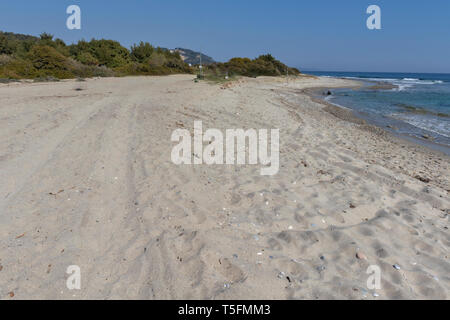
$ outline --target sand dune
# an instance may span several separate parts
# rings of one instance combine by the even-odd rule
[[[312,100],[302,90],[309,87],[329,87],[355,84],[345,80],[305,78],[290,81],[266,78],[246,79],[227,85],[194,83],[192,76],[114,78],[39,84],[13,84],[0,87],[0,299],[433,299],[448,299],[450,286],[449,245],[450,174],[448,157],[387,135],[369,126],[345,121],[324,110],[326,106]],[[208,128],[280,128],[280,170],[276,176],[260,176],[260,166],[249,165],[237,166],[218,165],[178,166],[171,162],[171,134],[177,127],[191,129],[198,119]],[[81,290],[68,290],[66,268],[77,264],[81,269]],[[367,269],[371,264],[381,267],[381,290],[367,289]]]

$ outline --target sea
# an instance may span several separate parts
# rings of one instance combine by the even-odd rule
[[[310,71],[303,71],[307,74],[329,77],[335,77],[362,81],[363,85],[360,89],[330,89],[332,94],[324,97],[328,102],[352,109],[357,116],[364,118],[367,122],[385,129],[393,133],[410,139],[450,155],[450,74],[415,73],[342,72]]]

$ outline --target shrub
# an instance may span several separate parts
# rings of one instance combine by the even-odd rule
[[[92,76],[97,77],[113,77],[116,75],[114,71],[110,69],[105,66],[97,66],[92,68]]]
[[[52,76],[63,79],[66,78],[73,78],[74,76],[72,65],[70,60],[66,57],[57,51],[55,48],[44,45],[37,45],[32,48],[28,55],[29,60],[37,71],[38,76]]]
[[[154,52],[150,57],[148,62],[150,66],[154,67],[158,67],[163,66],[166,62],[166,57],[161,53]]]
[[[81,52],[76,58],[76,60],[83,64],[92,66],[96,66],[99,65],[99,61],[93,55],[88,52]]]
[[[0,54],[5,54],[9,55],[13,54],[17,45],[17,44],[7,38],[8,37],[0,33]]]
[[[152,55],[155,49],[147,42],[145,42],[145,43],[141,41],[139,45],[133,45],[131,48],[131,58],[135,61],[141,63],[149,62],[148,61],[149,59]]]
[[[266,55],[262,55],[257,58],[252,60],[248,58],[233,58],[225,63],[218,63],[206,66],[206,71],[210,74],[222,74],[229,73],[230,76],[234,75],[238,75],[251,77],[264,76],[276,76],[285,75],[287,71],[291,75],[297,75],[301,73],[295,68],[290,68],[276,59],[272,55],[268,54]]]
[[[0,54],[0,66],[3,66],[8,64],[12,62],[13,60],[12,56],[5,54]]]
[[[97,59],[100,65],[104,65],[110,68],[115,68],[120,67],[126,65],[131,62],[129,51],[125,48],[121,46],[119,42],[110,40],[92,40],[89,44],[90,49],[90,53]]]
[[[37,71],[34,67],[31,62],[26,60],[20,59],[12,59],[11,61],[0,67],[0,77],[3,78],[15,79],[26,78],[30,79],[35,77],[37,75]]]

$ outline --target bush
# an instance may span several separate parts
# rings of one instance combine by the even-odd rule
[[[165,56],[161,53],[155,52],[149,57],[148,61],[149,65],[153,67],[159,67],[163,66],[166,62],[167,61]]]
[[[75,76],[73,72],[73,65],[69,59],[60,53],[54,48],[46,45],[37,45],[32,48],[28,55],[28,60],[32,63],[33,67],[37,70],[38,76],[53,76],[62,79],[68,78],[72,78]]]
[[[90,49],[90,53],[99,61],[99,65],[103,65],[111,68],[115,68],[123,66],[131,62],[129,51],[125,48],[121,46],[119,42],[114,41],[110,40],[93,40],[89,43]]]
[[[0,54],[4,54],[9,55],[13,54],[15,50],[16,44],[8,40],[8,39],[5,35],[1,34],[0,35]]]
[[[277,60],[272,55],[268,54],[266,55],[262,55],[257,58],[252,60],[248,58],[234,58],[225,63],[218,63],[206,66],[206,72],[213,75],[229,73],[230,76],[234,75],[238,75],[251,77],[266,76],[276,76],[285,75],[287,72],[291,75],[299,75],[300,73],[297,69],[289,67]]]
[[[76,60],[83,64],[92,66],[96,66],[99,65],[99,61],[93,55],[88,52],[82,52],[77,55]]]
[[[147,42],[145,42],[145,43],[141,41],[139,45],[133,45],[131,48],[131,58],[136,62],[143,63],[148,62],[148,61],[152,55],[155,49]]]
[[[92,76],[95,77],[113,77],[116,75],[114,71],[110,69],[105,66],[97,66],[92,69]]]
[[[37,76],[37,71],[34,67],[31,62],[26,60],[20,59],[13,59],[4,65],[0,65],[0,78],[17,79],[25,78],[29,79],[33,78]]]
[[[6,65],[10,63],[14,60],[12,57],[12,56],[5,54],[0,54],[0,66],[2,66]]]

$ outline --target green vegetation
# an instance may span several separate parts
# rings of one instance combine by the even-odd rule
[[[148,43],[142,43],[133,46],[130,50],[122,46],[119,42],[110,40],[93,40],[89,42],[82,40],[75,44],[67,45],[60,39],[53,39],[52,35],[45,33],[41,34],[41,38],[17,34],[0,32],[0,79],[34,79],[41,81],[48,79],[60,79],[116,76],[139,75],[162,75],[182,73],[192,73],[193,69],[184,62],[178,53],[162,48],[155,48]]]
[[[277,76],[288,75],[295,76],[300,75],[300,71],[297,69],[289,67],[277,60],[272,55],[268,54],[266,55],[262,55],[257,58],[252,60],[248,58],[234,58],[225,63],[215,63],[204,67],[206,77],[211,76],[228,75],[229,77],[238,76],[256,77],[261,76]]]
[[[11,33],[0,32],[0,79],[10,80],[19,79],[35,79],[39,81],[45,81],[61,79],[137,75],[163,75],[195,72],[196,67],[191,67],[184,61],[179,51],[155,47],[146,42],[133,45],[129,50],[116,41],[103,39],[87,41],[82,40],[75,44],[67,45],[60,39],[55,39],[52,35],[44,33],[37,37]],[[205,77],[218,81],[227,75],[231,78],[238,76],[247,76],[252,77],[263,76],[278,76],[287,74],[296,75],[300,73],[297,69],[290,68],[269,55],[263,55],[255,59],[241,58],[234,58],[225,63],[212,63],[204,67]],[[185,54],[189,49],[183,49]]]

